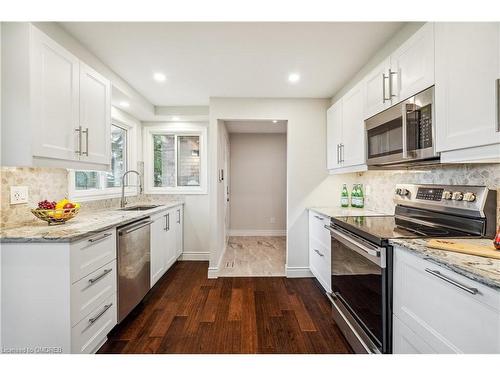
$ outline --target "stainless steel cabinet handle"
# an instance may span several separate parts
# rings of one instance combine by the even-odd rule
[[[75,154],[80,155],[82,154],[82,127],[80,126],[74,130],[77,132],[78,132],[78,150],[75,151]]]
[[[167,213],[166,218],[166,230],[169,231],[170,229],[170,213]]]
[[[314,215],[315,218],[322,221],[324,220],[324,218],[316,215]]]
[[[104,233],[102,236],[89,239],[89,240],[87,241],[92,243],[100,241],[112,235],[112,233]]]
[[[337,164],[340,164],[340,158],[339,154],[340,144],[337,144],[337,156],[336,154],[337,158]]]
[[[180,209],[178,209],[177,212],[177,222],[179,225],[181,220],[180,217]]]
[[[168,214],[166,214],[164,215],[165,219],[165,225],[164,230],[167,231],[168,231],[168,225],[167,220]]]
[[[389,68],[389,73],[388,77],[389,81],[389,98],[396,97],[395,93],[394,95],[393,92],[393,88],[392,77],[393,75],[397,75],[398,73],[393,71],[390,69]]]
[[[102,274],[94,278],[88,280],[89,283],[92,284],[98,281],[104,277],[105,276],[113,270],[111,269],[105,269]]]
[[[105,305],[103,310],[100,312],[94,317],[89,319],[90,326],[94,324],[101,316],[105,314],[105,313],[113,304],[111,303],[106,305]]]
[[[314,252],[316,252],[319,256],[324,257],[324,254],[319,251],[320,250],[314,249],[313,248]]]
[[[385,103],[387,101],[391,100],[391,99],[390,95],[388,99],[386,96],[385,83],[386,79],[389,79],[390,77],[391,76],[386,76],[385,73],[382,73],[383,81],[382,79],[383,93],[383,103]]]
[[[496,118],[497,122],[497,126],[496,131],[499,132],[500,132],[500,78],[496,80],[496,96],[497,110],[497,114]]]
[[[81,152],[82,155],[89,156],[89,128],[85,128],[85,130],[82,130],[82,133],[85,133],[86,139],[86,150],[85,152]]]
[[[432,270],[428,268],[425,268],[425,271],[457,287],[473,295],[475,295],[479,293],[478,289],[465,286],[458,282],[442,274],[437,270]]]
[[[345,161],[344,158],[344,145],[342,142],[340,145],[341,156],[341,160],[339,160],[343,163]]]

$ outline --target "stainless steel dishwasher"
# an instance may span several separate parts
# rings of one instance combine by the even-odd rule
[[[118,322],[121,322],[141,301],[150,289],[150,229],[151,219],[148,217],[128,224],[117,229],[118,252],[117,256],[118,260]]]

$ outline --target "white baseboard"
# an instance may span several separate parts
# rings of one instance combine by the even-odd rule
[[[184,261],[208,261],[210,257],[210,253],[208,252],[183,252],[180,257],[179,260]]]
[[[221,264],[225,254],[227,247],[227,241],[225,241],[223,250],[221,253],[216,266],[208,268],[208,276],[207,274],[208,279],[214,279],[218,278],[218,274],[220,269],[221,269]]]
[[[246,230],[230,229],[229,232],[229,236],[239,237],[244,236],[286,236],[286,230]]]
[[[289,278],[307,278],[314,277],[309,268],[310,267],[294,267],[286,266],[286,277]]]

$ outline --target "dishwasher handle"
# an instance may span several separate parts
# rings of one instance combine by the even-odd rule
[[[132,225],[119,229],[118,232],[119,236],[121,236],[125,234],[128,234],[143,227],[152,223],[152,220],[149,219],[141,221],[135,223]]]

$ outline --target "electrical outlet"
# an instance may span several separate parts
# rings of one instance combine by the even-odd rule
[[[371,189],[370,185],[365,185],[365,195],[367,196],[371,194]]]
[[[28,203],[28,187],[26,186],[11,186],[10,191],[10,204],[19,204]]]
[[[271,217],[270,219],[270,223],[272,224],[276,223],[276,218],[275,217]]]

